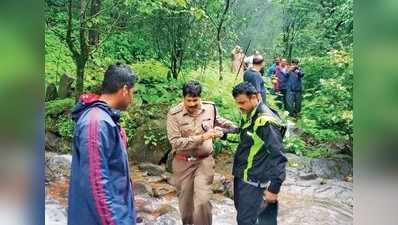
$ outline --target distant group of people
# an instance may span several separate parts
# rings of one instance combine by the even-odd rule
[[[301,110],[302,90],[303,92],[302,81],[304,74],[303,70],[299,65],[299,59],[292,59],[289,65],[287,58],[276,57],[271,65],[268,67],[267,72],[268,77],[271,82],[272,86],[269,90],[270,94],[277,95],[277,100],[279,100],[278,106],[288,111],[290,116],[297,117]],[[246,56],[240,46],[236,46],[232,52],[232,72],[236,73],[243,72],[243,80],[252,84],[260,94],[263,102],[266,103],[266,89],[264,79],[265,72],[264,68],[265,68],[264,58],[256,49],[251,56]]]

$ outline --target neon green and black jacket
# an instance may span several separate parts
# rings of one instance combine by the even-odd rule
[[[284,154],[284,150],[282,140],[286,129],[279,116],[270,109],[264,104],[260,103],[247,118],[242,120],[240,130],[240,142],[234,157],[233,174],[235,178],[239,178],[249,182],[262,183],[270,182],[268,190],[273,193],[279,193],[280,187],[285,178],[286,174],[285,170],[287,159]]]

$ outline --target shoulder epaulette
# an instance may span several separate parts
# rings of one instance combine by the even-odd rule
[[[170,109],[169,114],[174,115],[178,113],[183,111],[183,108],[181,104],[178,105]]]
[[[208,104],[215,105],[215,103],[210,101],[202,101],[203,104]]]

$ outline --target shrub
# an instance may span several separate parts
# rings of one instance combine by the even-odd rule
[[[71,98],[65,98],[67,99],[56,100],[50,101],[45,103],[45,112],[46,116],[49,116],[56,117],[56,116],[65,112],[70,112],[75,103],[75,100]]]
[[[313,137],[318,141],[331,141],[346,140],[352,137],[353,129],[353,117],[352,86],[352,78],[353,74],[352,67],[352,55],[339,51],[333,51],[327,57],[311,58],[311,63],[305,65],[310,66],[303,69],[307,72],[304,78],[306,82],[306,87],[311,87],[305,90],[301,119],[298,122],[298,126]]]
[[[45,112],[46,116],[45,117],[46,129],[51,131],[65,138],[70,139],[73,137],[74,123],[71,118],[70,115],[71,110],[74,105],[74,99],[70,98],[66,98],[68,99],[57,100],[46,102],[45,107]]]

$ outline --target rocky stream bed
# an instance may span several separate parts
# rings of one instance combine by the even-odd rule
[[[352,172],[351,166],[343,160],[333,159],[311,159],[291,154],[287,154],[289,161],[286,180],[283,185],[280,196],[280,208],[278,220],[280,225],[348,225],[353,224],[353,185],[351,176]],[[148,163],[143,163],[132,166],[132,170],[138,215],[143,220],[138,224],[147,225],[180,225],[177,201],[174,188],[171,184],[171,175],[164,171],[164,167]],[[46,225],[66,225],[66,212],[69,170],[71,159],[71,155],[60,155],[46,151]],[[213,225],[236,225],[235,218],[236,214],[233,202],[232,177],[230,173],[232,162],[229,156],[223,155],[217,157],[215,180],[213,186],[213,196],[212,200],[213,210]]]

